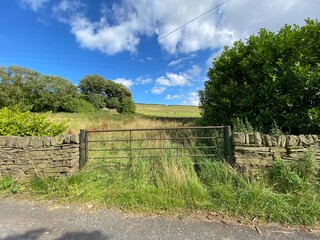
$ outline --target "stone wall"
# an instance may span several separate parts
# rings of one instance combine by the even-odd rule
[[[271,136],[267,134],[261,134],[257,132],[256,133],[248,134],[235,132],[233,133],[234,155],[234,160],[237,165],[246,170],[250,169],[251,167],[270,166],[275,158],[280,158],[287,161],[293,161],[302,157],[305,152],[311,149],[315,152],[318,169],[320,166],[320,136],[316,135],[301,135],[297,136],[293,135],[289,135]]]
[[[57,137],[12,137],[0,136],[0,176],[8,175],[20,178],[33,175],[60,176],[67,176],[73,174],[79,167],[79,135],[64,135]]]

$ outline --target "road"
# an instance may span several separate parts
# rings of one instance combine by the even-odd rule
[[[320,239],[320,231],[311,231],[287,228],[278,226],[260,225],[256,227],[252,225],[243,225],[236,222],[213,219],[209,220],[204,218],[188,217],[180,219],[176,217],[150,216],[133,215],[106,209],[94,209],[86,205],[72,205],[64,206],[51,203],[39,202],[28,200],[20,200],[12,198],[0,199],[0,240],[45,240],[49,239],[60,240],[74,239],[81,240],[91,239],[96,240],[123,239],[137,240],[150,239],[170,239],[174,240],[199,239],[212,239],[231,240],[235,239],[239,240],[244,239],[297,239]]]

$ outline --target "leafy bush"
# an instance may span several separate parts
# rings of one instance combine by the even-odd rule
[[[233,130],[236,132],[253,133],[254,131],[254,129],[246,117],[244,121],[243,120],[239,118],[235,118],[237,119],[233,122]]]
[[[316,182],[318,172],[317,170],[317,166],[315,158],[315,154],[313,151],[309,150],[309,151],[305,153],[303,157],[298,160],[293,166],[293,169],[296,171],[300,178],[307,182],[314,183]]]
[[[254,128],[260,128],[265,133],[270,132],[274,120],[286,132],[293,134],[308,133],[312,134],[320,131],[320,96],[319,92],[320,84],[319,78],[320,74],[320,57],[319,53],[320,21],[308,19],[305,26],[300,27],[296,25],[286,25],[275,33],[262,28],[257,35],[252,35],[245,42],[237,40],[231,48],[226,47],[221,55],[214,59],[212,66],[208,72],[208,79],[205,83],[204,89],[199,92],[201,113],[203,124],[224,125],[231,124],[233,118],[239,117],[243,119],[247,117],[252,124]]]
[[[274,189],[280,192],[284,193],[295,192],[300,191],[303,187],[304,182],[294,170],[292,170],[291,166],[287,163],[285,162],[281,159],[276,159],[273,164],[268,173],[268,176],[269,184],[273,186]]]
[[[63,103],[61,111],[65,112],[76,113],[91,113],[95,111],[95,109],[93,105],[89,102],[82,98],[73,98]]]
[[[119,107],[117,109],[118,112],[121,113],[126,113],[130,114],[135,112],[136,108],[135,104],[134,103],[131,98],[124,98],[120,103]]]
[[[40,114],[36,115],[29,112],[30,111],[22,112],[17,106],[11,109],[7,108],[6,107],[0,110],[0,136],[55,136],[65,131],[67,127],[65,122],[56,124],[47,119],[46,114]]]

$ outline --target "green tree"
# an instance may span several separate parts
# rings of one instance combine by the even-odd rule
[[[91,102],[95,107],[99,109],[105,107],[113,109],[115,108],[120,113],[135,113],[135,106],[132,100],[132,95],[131,91],[122,84],[115,83],[115,82],[110,80],[106,80],[102,77],[98,75],[88,75],[80,80],[79,88],[81,92],[89,102]]]
[[[276,34],[265,29],[261,29],[258,35],[252,35],[245,42],[239,41],[235,42],[232,48],[225,47],[224,51],[219,58],[214,59],[213,64],[208,73],[209,80],[206,81],[204,90],[200,91],[200,105],[203,123],[208,124],[231,124],[236,118],[247,119],[254,127],[268,133],[275,121],[285,132],[298,133],[314,133],[319,132],[320,82],[320,24],[318,20],[307,19],[304,27],[285,25]]]
[[[9,107],[13,106],[18,105],[22,108],[30,108],[29,104],[30,104],[28,95],[25,88],[27,82],[33,79],[39,78],[40,74],[32,70],[16,66],[11,66],[7,68],[3,67],[0,67],[0,108],[8,106]]]
[[[0,67],[0,108],[7,107],[12,107],[17,105],[24,110],[29,110],[37,112],[50,111],[59,112],[57,111],[70,112],[77,112],[92,111],[93,107],[90,103],[86,101],[78,91],[77,87],[67,80],[56,76],[51,76],[43,75],[30,69],[14,66],[7,67],[9,68]]]

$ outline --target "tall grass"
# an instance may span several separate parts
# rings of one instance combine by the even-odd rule
[[[29,185],[24,184],[20,191],[28,192],[41,198],[50,199],[55,199],[62,202],[88,202],[100,205],[136,211],[178,213],[199,210],[215,211],[237,217],[256,218],[268,221],[300,225],[312,225],[320,223],[320,190],[314,156],[311,151],[291,166],[279,159],[265,174],[262,172],[253,176],[244,175],[232,167],[217,160],[204,158],[194,159],[186,154],[178,158],[176,148],[180,143],[175,141],[165,143],[173,149],[159,150],[152,152],[162,157],[153,159],[145,158],[119,163],[128,163],[128,165],[108,165],[116,161],[107,162],[105,159],[93,160],[94,156],[115,156],[115,154],[125,154],[125,152],[112,151],[90,156],[89,162],[83,170],[68,178],[54,178],[39,176],[30,180]],[[94,129],[116,128],[165,127],[165,123],[151,121],[131,116],[127,116],[118,121],[116,116],[108,119],[105,114],[90,116],[78,116],[70,120],[71,125],[75,123],[74,129],[68,131],[77,131],[81,128]],[[0,192],[10,191],[18,186],[14,180],[9,178],[0,178]],[[151,144],[162,146],[160,141],[149,141],[135,147],[147,147]],[[154,132],[155,136],[148,136],[141,132],[136,137],[154,137],[160,133]],[[118,144],[106,146],[110,148],[119,148]],[[57,118],[61,117],[65,119],[65,115],[53,115]],[[171,126],[182,126],[176,122]],[[122,143],[121,148],[129,147]],[[83,122],[79,121],[83,117]]]

